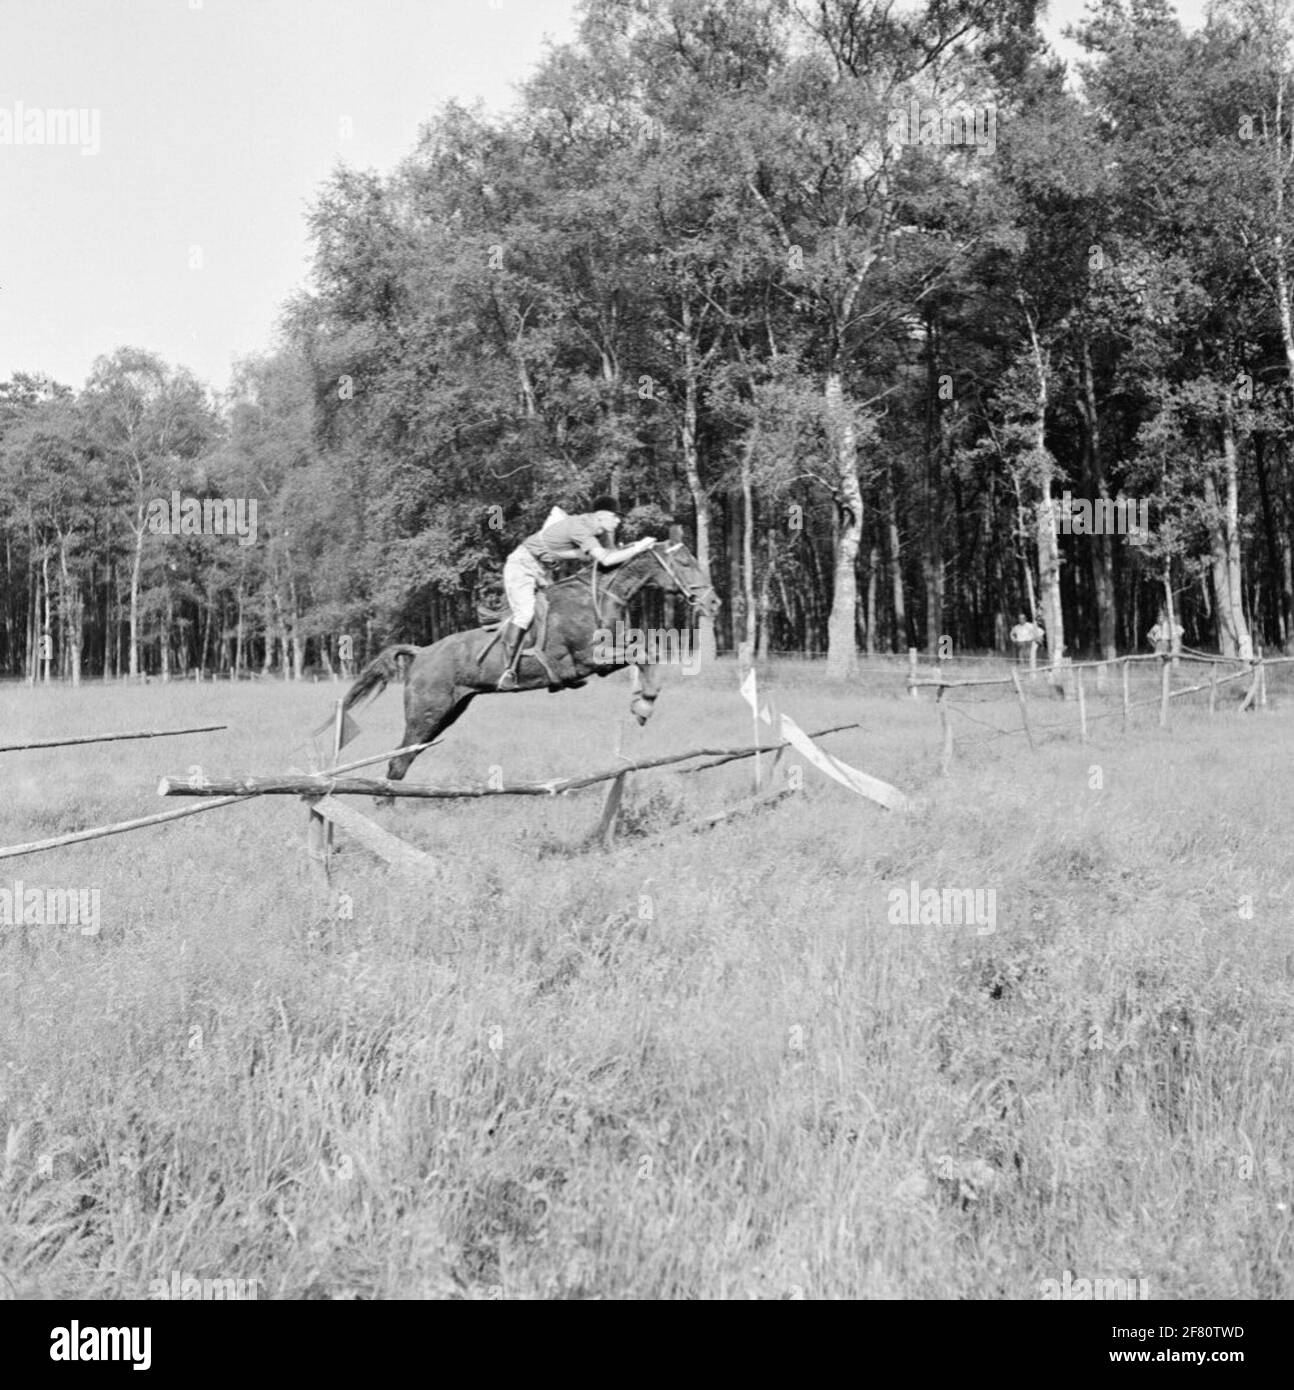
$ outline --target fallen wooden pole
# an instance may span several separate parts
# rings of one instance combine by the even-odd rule
[[[706,748],[634,761],[626,760],[616,767],[593,773],[535,783],[518,783],[494,787],[477,785],[450,787],[416,784],[372,778],[347,778],[339,775],[359,765],[370,764],[396,755],[384,754],[324,773],[222,780],[205,779],[198,785],[192,785],[188,778],[162,777],[158,787],[159,796],[204,797],[279,795],[359,795],[430,800],[476,798],[500,796],[558,796],[631,773],[704,758],[711,760],[687,771],[694,771],[790,745],[785,739],[777,744],[724,749]],[[862,720],[815,731],[808,735],[812,740],[834,732],[862,727]]]
[[[424,877],[435,872],[437,863],[431,856],[386,831],[350,807],[325,795],[311,802],[311,814],[327,822],[329,826],[338,825],[367,849],[392,866]]]
[[[768,791],[764,791],[720,811],[676,825],[650,836],[616,842],[625,846],[639,849],[663,842],[681,833],[695,832],[750,813],[764,806],[773,805],[788,797],[799,794],[794,788],[784,786]]]
[[[39,740],[0,746],[0,753],[105,742],[156,738],[185,735],[224,730],[229,727],[225,724],[163,730],[120,732]]]
[[[180,808],[110,825],[85,829],[40,841],[0,848],[0,859],[11,858],[109,836],[159,824],[245,800],[244,796],[230,796],[213,800],[200,805]]]

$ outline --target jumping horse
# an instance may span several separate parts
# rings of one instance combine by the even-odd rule
[[[602,570],[596,565],[544,588],[548,612],[534,623],[543,652],[536,654],[533,646],[523,655],[515,688],[497,692],[496,686],[503,669],[502,649],[491,627],[478,627],[451,634],[424,648],[402,643],[387,647],[363,669],[341,703],[343,716],[365,698],[377,698],[391,681],[404,679],[405,727],[400,747],[430,742],[452,725],[477,695],[580,688],[592,674],[603,677],[631,665],[639,669],[641,680],[629,706],[641,726],[650,717],[661,686],[660,668],[649,659],[631,659],[606,640],[637,593],[647,586],[684,597],[693,613],[713,617],[721,604],[702,566],[683,543],[680,528],[671,528],[671,538],[612,569]],[[387,779],[403,780],[418,752],[393,757],[387,767]]]

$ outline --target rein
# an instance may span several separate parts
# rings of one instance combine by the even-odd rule
[[[617,577],[626,570],[627,565],[614,568],[603,589],[599,590],[598,581],[599,565],[595,563],[590,566],[590,596],[596,620],[600,627],[604,625],[601,604],[604,595],[626,603],[630,600],[646,580],[646,574],[638,575],[638,583],[626,593],[617,592],[615,585]],[[657,560],[668,577],[694,610],[700,608],[695,595],[701,590],[709,586],[704,583],[686,583],[676,569],[666,557],[668,550],[676,548],[659,545],[651,548],[649,554]],[[572,582],[566,579],[558,584]]]

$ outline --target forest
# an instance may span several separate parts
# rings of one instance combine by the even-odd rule
[[[1022,617],[1043,625],[1050,660],[1148,651],[1147,631],[1165,616],[1187,646],[1234,655],[1289,649],[1294,605],[1294,313],[1291,306],[1291,17],[1285,0],[1226,0],[1191,34],[1162,0],[1105,1],[1074,32],[1084,58],[1073,72],[1047,47],[1030,0],[584,0],[577,40],[550,49],[503,117],[452,105],[430,112],[416,145],[393,171],[337,167],[308,210],[312,260],[265,353],[240,362],[225,392],[140,345],[105,351],[79,388],[28,369],[0,383],[0,676],[33,680],[348,671],[388,641],[425,643],[472,624],[508,553],[558,505],[573,512],[602,492],[619,499],[627,538],[681,523],[725,603],[697,634],[703,651],[821,656],[828,676],[849,677],[865,653],[1003,651]],[[159,525],[185,499],[244,528]],[[1118,506],[1149,520],[1132,535],[1074,522]]]

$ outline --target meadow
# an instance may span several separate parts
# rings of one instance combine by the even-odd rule
[[[892,815],[806,769],[802,789],[775,807],[696,833],[664,831],[750,793],[750,761],[687,777],[667,770],[630,779],[620,840],[607,853],[590,844],[604,788],[553,801],[525,798],[356,808],[435,856],[435,879],[401,878],[342,835],[330,882],[303,853],[306,811],[296,798],[265,798],[142,832],[3,862],[0,883],[99,889],[101,928],[0,925],[0,1297],[138,1298],[179,1276],[255,1282],[258,1298],[1035,1298],[1062,1276],[1145,1280],[1150,1299],[1294,1297],[1294,851],[1294,719],[1283,701],[1255,716],[1180,708],[1167,732],[1143,709],[1126,735],[1115,717],[1031,749],[987,726],[1015,727],[1009,700],[977,707],[948,777],[939,776],[940,730],[930,699],[906,699],[899,672],[846,687],[804,664],[770,670],[764,690],[806,730],[860,718],[865,728],[822,740],[833,753],[910,794],[911,808]],[[303,733],[324,719],[341,686],[273,682],[0,689],[0,738],[227,721],[223,733],[0,757],[0,844],[155,812],[158,775],[267,773],[308,765]],[[595,770],[628,756],[750,742],[750,722],[729,663],[670,681],[647,728],[632,725],[624,674],[577,692],[483,699],[410,771],[412,780],[520,780]],[[888,893],[911,885],[994,891],[993,927],[893,922]],[[398,689],[361,713],[354,758],[396,746],[402,725]]]

